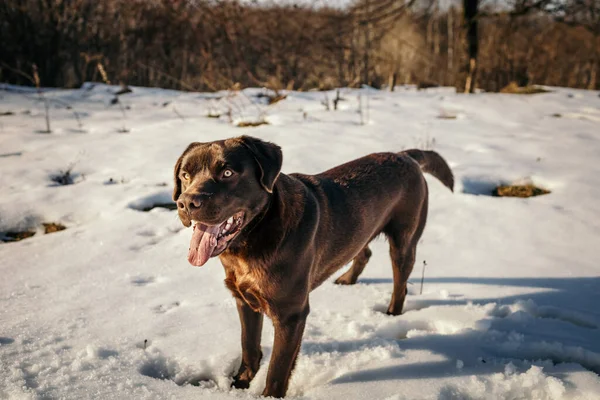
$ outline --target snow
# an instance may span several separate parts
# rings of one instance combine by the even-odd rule
[[[248,391],[230,389],[231,376],[240,362],[239,323],[234,301],[223,284],[224,274],[217,258],[200,268],[189,267],[186,257],[191,231],[180,224],[174,211],[159,207],[143,212],[157,203],[171,203],[173,164],[190,141],[209,141],[248,133],[281,145],[284,153],[283,172],[315,173],[371,152],[431,146],[448,160],[458,180],[454,194],[430,176],[430,213],[409,288],[405,314],[393,318],[384,314],[392,292],[391,268],[385,239],[372,243],[373,256],[356,286],[337,286],[332,283],[342,270],[310,295],[311,310],[288,396],[300,399],[594,399],[600,397],[600,268],[598,264],[600,228],[600,100],[598,92],[553,88],[551,93],[528,96],[494,94],[460,95],[447,88],[419,91],[405,86],[392,93],[367,89],[343,89],[338,111],[325,111],[323,92],[289,92],[286,99],[268,107],[256,97],[263,89],[248,89],[238,95],[191,93],[141,88],[120,97],[125,113],[110,102],[117,87],[87,84],[79,90],[50,90],[52,134],[44,134],[44,107],[33,91],[7,85],[0,93],[0,113],[10,111],[15,115],[0,116],[0,232],[31,229],[37,232],[32,238],[0,246],[0,398],[17,399],[59,398],[76,399],[256,399],[264,387],[272,345],[273,325],[264,323],[262,367]],[[497,183],[533,182],[552,191],[549,195],[525,199],[486,196]],[[49,177],[72,166],[75,185],[58,186]],[[359,96],[369,98],[369,120],[363,126],[357,110]],[[44,235],[42,222],[61,222],[67,230]],[[252,128],[237,128],[232,122],[266,120],[270,124]],[[231,117],[207,118],[210,112],[228,113]],[[420,286],[423,263],[427,261],[423,293]]]

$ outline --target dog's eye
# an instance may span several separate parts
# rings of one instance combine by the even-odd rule
[[[183,179],[187,181],[188,180],[190,179],[190,174],[186,172],[182,174]]]
[[[227,169],[223,171],[223,177],[228,178],[232,176],[233,175],[233,171],[229,169]]]

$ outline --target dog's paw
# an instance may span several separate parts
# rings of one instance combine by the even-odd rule
[[[246,379],[242,379],[234,378],[234,380],[231,385],[231,387],[238,389],[248,389],[250,385],[250,381]]]
[[[343,275],[336,279],[334,283],[340,285],[352,285],[356,283],[356,280],[352,280],[352,279],[347,277],[344,275]]]
[[[237,374],[233,377],[233,381],[231,387],[238,389],[248,389],[252,380],[255,376],[258,369],[254,370],[243,364]],[[262,359],[262,352],[261,357]]]

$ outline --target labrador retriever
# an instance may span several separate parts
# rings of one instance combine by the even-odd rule
[[[263,396],[284,397],[299,350],[306,320],[309,313],[309,293],[339,269],[352,260],[351,268],[334,282],[346,285],[354,284],[366,265],[371,254],[368,244],[382,232],[389,240],[393,277],[393,292],[387,313],[393,315],[401,314],[407,291],[407,282],[415,261],[415,249],[426,223],[428,204],[428,186],[421,171],[431,173],[452,191],[454,183],[453,174],[444,159],[436,152],[416,150],[371,154],[315,175],[281,174],[282,152],[278,145],[247,136],[224,140],[190,144],[178,160],[174,169],[175,184],[173,198],[177,203],[179,219],[187,227],[194,226],[187,260],[194,266],[202,266],[212,257],[219,256],[225,270],[225,284],[236,299],[241,326],[242,362],[231,386],[247,389],[258,370],[262,355],[260,344],[264,313],[271,318],[275,329],[274,344]]]

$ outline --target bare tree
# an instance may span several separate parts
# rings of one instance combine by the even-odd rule
[[[477,62],[479,46],[478,25],[478,18],[479,0],[463,0],[463,9],[466,33],[468,62],[467,69],[468,70],[464,88],[464,93],[473,93],[475,88],[475,84],[477,68]]]
[[[439,0],[359,0],[342,9],[299,4],[201,0],[164,0],[142,1],[116,0],[2,0],[0,6],[0,82],[32,85],[31,80],[18,71],[30,71],[33,64],[38,65],[40,86],[76,87],[87,81],[99,81],[101,77],[96,65],[101,60],[113,84],[126,83],[132,85],[165,87],[183,90],[217,91],[233,87],[264,86],[273,89],[330,89],[342,86],[358,87],[363,83],[378,87],[387,82],[392,89],[396,83],[434,83],[455,85],[460,92],[472,92],[476,86],[486,90],[499,90],[510,82],[597,88],[600,63],[599,0],[511,0],[497,3],[463,0],[464,10],[443,7]]]
[[[588,63],[588,76],[587,89],[595,89],[597,86],[597,76],[600,65],[600,0],[568,0],[564,2],[562,1],[553,4],[550,11],[557,16],[557,20],[570,26],[582,27],[591,33],[593,38]]]

